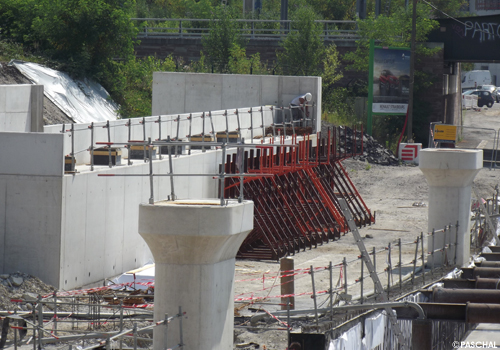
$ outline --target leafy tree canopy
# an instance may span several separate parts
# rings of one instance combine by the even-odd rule
[[[104,68],[113,58],[130,59],[133,55],[133,45],[136,34],[136,29],[130,19],[135,4],[133,0],[3,0],[0,6],[0,24],[5,38],[12,39],[41,52],[54,59],[65,62],[65,70],[77,77],[83,76],[99,78]]]
[[[387,17],[382,15],[376,18],[373,14],[364,20],[358,20],[359,34],[361,38],[357,42],[357,48],[355,52],[347,53],[344,57],[345,61],[352,62],[351,68],[357,70],[363,71],[368,71],[368,61],[369,43],[371,39],[375,39],[376,45],[382,46],[405,47],[410,47],[411,37],[412,11],[401,8],[394,12],[391,16]],[[416,35],[416,42],[425,42],[428,34],[438,26],[438,22],[430,18],[432,11],[430,7],[426,4],[418,3],[417,8]],[[417,44],[417,54],[424,55],[432,54],[433,50]]]
[[[315,12],[309,7],[302,7],[295,12],[292,18],[291,29],[289,33],[284,40],[282,44],[284,52],[277,56],[284,73],[294,75],[320,75],[320,64],[324,54],[325,49],[323,41],[320,36],[322,32],[321,24],[314,22],[316,18]]]

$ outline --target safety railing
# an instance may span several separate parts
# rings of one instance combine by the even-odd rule
[[[302,114],[294,119],[291,112],[292,106],[284,107],[264,106],[172,115],[146,117],[86,124],[64,124],[56,131],[66,135],[65,150],[70,167],[69,173],[74,171],[76,164],[90,164],[90,172],[95,169],[94,158],[95,151],[103,151],[96,142],[123,143],[133,140],[146,142],[150,138],[154,140],[166,140],[169,136],[171,141],[188,141],[197,136],[201,141],[213,140],[224,134],[228,143],[234,135],[230,133],[235,132],[239,138],[250,139],[260,138],[260,142],[267,136],[275,137],[284,134],[289,130],[290,135],[295,133],[295,128],[300,126],[311,129],[309,133],[315,132],[316,126],[316,107],[315,102],[307,105],[311,110],[308,117]],[[112,148],[107,148],[108,158],[107,166],[112,167],[116,165],[113,161],[113,152]],[[124,156],[128,156],[127,165],[132,165],[128,147],[124,149]],[[56,132],[55,127],[48,127],[45,132]],[[160,151],[158,156],[161,160],[163,155]],[[191,154],[191,150],[187,147],[187,154]],[[277,122],[277,115],[282,116]],[[176,156],[181,154],[176,151]]]
[[[130,299],[153,298],[146,290],[142,294],[130,293],[125,297],[117,298],[116,293],[125,293],[124,288],[131,287],[131,283],[120,285],[115,285],[71,292],[55,292],[44,296],[38,295],[36,300],[21,298],[10,300],[19,307],[14,311],[0,311],[0,318],[3,318],[3,329],[2,336],[7,337],[9,329],[13,332],[13,339],[4,345],[17,347],[32,344],[34,349],[44,348],[46,344],[64,344],[86,350],[98,348],[115,349],[129,348],[138,349],[138,341],[152,344],[153,340],[151,334],[156,327],[163,327],[165,334],[165,342],[172,337],[178,343],[170,349],[184,349],[182,320],[186,315],[180,306],[177,314],[170,316],[166,314],[164,320],[154,321],[152,311],[143,306],[138,308],[126,300]],[[179,322],[179,335],[172,335],[168,327],[171,322]],[[110,290],[113,294],[101,293]]]
[[[190,39],[199,39],[204,35],[209,34],[211,19],[183,19],[161,18],[132,18],[132,21],[136,22],[140,29],[138,38],[157,37],[183,38]],[[296,31],[293,27],[293,21],[287,20],[269,20],[247,19],[236,19],[234,20],[240,34],[246,38],[259,40],[282,39],[291,32]],[[319,20],[315,23],[321,24],[323,29],[320,37],[324,40],[349,41],[355,41],[359,38],[356,21],[338,20],[326,21],[328,20]]]

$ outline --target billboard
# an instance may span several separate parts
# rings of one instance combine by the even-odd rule
[[[374,47],[373,74],[373,96],[372,113],[406,114],[409,101],[410,79],[410,50],[404,49],[380,48]]]

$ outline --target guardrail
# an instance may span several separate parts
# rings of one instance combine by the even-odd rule
[[[192,39],[199,39],[210,32],[209,24],[212,19],[183,19],[161,18],[132,18],[131,20],[138,23],[138,25],[141,29],[138,34],[138,38],[157,37],[181,38]],[[293,28],[293,21],[287,20],[268,20],[246,19],[235,19],[240,33],[244,38],[260,40],[281,39],[285,38],[289,33],[297,30]],[[323,40],[348,41],[354,41],[360,38],[358,34],[356,21],[338,20],[319,20],[315,23],[319,23],[324,27],[320,36]]]

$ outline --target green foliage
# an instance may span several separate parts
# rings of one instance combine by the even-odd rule
[[[322,119],[336,125],[351,125],[355,121],[354,106],[354,102],[355,98],[347,88],[339,87],[341,88],[335,88],[329,89],[326,93],[322,95]]]
[[[278,60],[282,68],[283,73],[293,75],[320,75],[320,71],[319,67],[325,51],[324,45],[320,36],[322,32],[322,28],[319,23],[315,23],[316,15],[314,11],[309,7],[300,7],[294,14],[292,18],[291,31],[283,41],[282,45],[285,52],[277,55]]]
[[[356,20],[356,1],[354,0],[310,0],[311,6],[326,20]]]
[[[373,38],[378,46],[410,47],[411,36],[412,10],[407,11],[403,8],[399,8],[389,17],[382,15],[376,18],[373,15],[365,20],[358,20],[360,40],[357,41],[357,47],[356,51],[348,53],[344,56],[345,61],[351,62],[350,69],[364,71],[368,71],[369,51],[369,42]],[[425,42],[428,34],[437,27],[438,22],[429,18],[432,12],[430,7],[418,2],[417,7],[416,36],[416,42]],[[430,55],[435,51],[421,45],[416,45],[417,55]]]
[[[112,70],[113,77],[106,77],[106,81],[110,84],[107,88],[110,92],[111,96],[120,106],[119,112],[122,117],[137,117],[151,115],[153,76],[153,72],[164,71],[176,71],[176,64],[171,56],[164,60],[158,59],[154,57],[149,57],[145,59],[137,59],[118,62],[114,62]]]
[[[234,15],[228,7],[224,6],[214,9],[210,23],[210,32],[202,38],[203,51],[207,58],[207,63],[213,67],[213,71],[219,73],[229,73],[229,64],[231,60],[231,52],[238,52],[238,48],[244,47],[244,41],[240,34],[237,23],[233,21]]]
[[[2,29],[3,38],[13,40],[46,56],[64,63],[61,68],[76,77],[88,77],[100,79],[103,72],[114,58],[129,59],[133,56],[133,45],[136,34],[136,29],[130,19],[130,15],[134,4],[133,0],[2,0],[0,11],[0,25]]]

